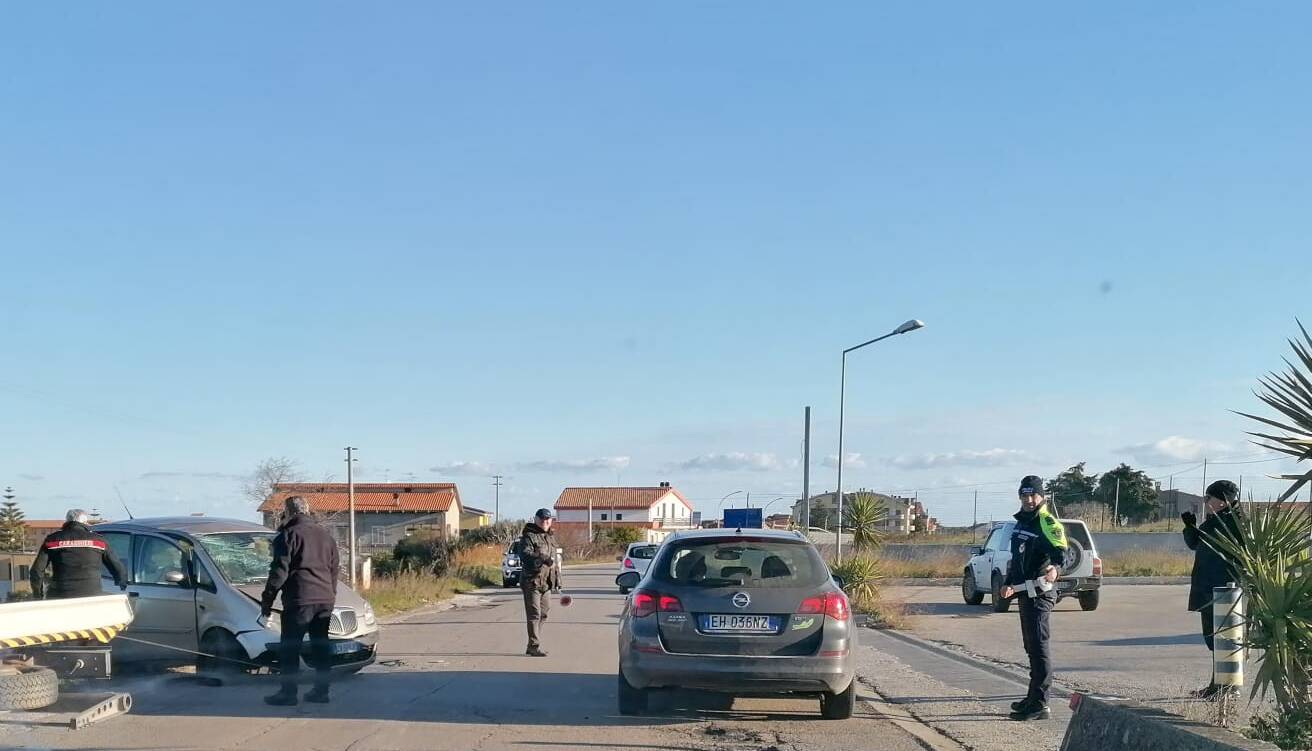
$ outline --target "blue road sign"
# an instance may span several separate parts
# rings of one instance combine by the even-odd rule
[[[758,508],[745,509],[725,509],[723,513],[723,527],[728,528],[763,528],[763,522],[762,509]]]

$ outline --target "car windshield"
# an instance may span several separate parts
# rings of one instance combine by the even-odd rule
[[[658,546],[651,545],[649,546],[645,546],[635,547],[631,549],[629,554],[631,558],[642,559],[650,559],[654,558]]]
[[[200,535],[198,539],[225,579],[235,585],[261,583],[267,580],[272,554],[272,547],[275,533],[270,531],[220,533]]]
[[[733,538],[721,540],[691,540],[666,546],[665,552],[653,567],[656,581],[684,586],[707,587],[742,587],[783,588],[822,585],[829,575],[827,569],[814,547],[808,544],[774,540]]]

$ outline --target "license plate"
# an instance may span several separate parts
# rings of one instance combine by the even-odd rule
[[[340,641],[336,642],[332,642],[332,650],[334,654],[348,654],[357,652],[362,650],[363,646],[359,643],[354,641]]]
[[[769,616],[718,614],[702,615],[702,631],[709,633],[774,633],[778,631],[776,618]]]

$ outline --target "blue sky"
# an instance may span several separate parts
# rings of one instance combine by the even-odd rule
[[[359,446],[363,479],[457,480],[468,504],[490,506],[490,472],[507,474],[502,509],[515,515],[552,502],[563,485],[673,483],[704,508],[738,488],[764,499],[798,493],[802,406],[814,406],[813,490],[833,489],[840,351],[916,316],[929,326],[851,356],[845,485],[918,491],[945,522],[968,522],[976,483],[984,516],[1009,510],[1016,477],[1085,461],[1098,472],[1123,460],[1200,485],[1195,460],[1262,460],[1230,409],[1255,409],[1254,379],[1279,363],[1306,303],[1307,207],[1312,204],[1312,67],[1304,36],[1312,11],[1296,2],[1255,7],[1124,3],[1072,8],[1043,5],[902,7],[709,4],[639,8],[600,3],[505,6],[293,4],[267,6],[7,7],[0,35],[0,363],[0,484],[13,484],[30,517],[51,517],[76,504],[118,514],[115,487],[142,513],[183,511],[247,515],[236,480],[267,455],[295,457],[311,477],[344,476],[341,446]],[[1229,466],[1261,494],[1275,489],[1268,463]]]

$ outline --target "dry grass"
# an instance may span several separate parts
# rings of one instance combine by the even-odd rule
[[[897,630],[905,629],[908,625],[908,612],[904,603],[887,599],[881,596],[876,596],[872,600],[859,603],[852,603],[853,610],[868,616],[876,628],[883,628]]]
[[[389,577],[380,577],[373,580],[371,588],[362,594],[378,615],[383,616],[399,613],[443,601],[459,593],[470,591],[477,588],[473,583],[454,577],[437,577],[427,574],[408,572]]]
[[[1193,561],[1193,553],[1133,550],[1113,556],[1103,558],[1104,576],[1188,576],[1191,572]]]
[[[496,545],[481,545],[457,552],[452,558],[452,566],[457,569],[472,566],[486,566],[499,569],[502,559],[504,546]]]
[[[884,578],[959,578],[964,568],[965,558],[960,555],[945,554],[918,560],[907,560],[889,557],[878,557],[880,571]]]

